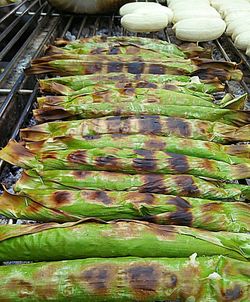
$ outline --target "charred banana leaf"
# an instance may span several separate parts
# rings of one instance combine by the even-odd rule
[[[199,256],[209,256],[222,255],[245,261],[250,258],[249,247],[250,235],[242,233],[216,232],[212,232],[181,226],[165,226],[153,224],[145,222],[131,221],[97,222],[99,221],[88,221],[71,222],[63,224],[51,223],[35,225],[4,225],[0,226],[0,261],[11,261],[15,260],[30,261],[42,261],[65,260],[87,258],[91,258],[126,257],[130,256],[139,257],[164,257],[173,258],[177,257],[181,258],[188,257],[195,253]]]
[[[240,111],[228,109],[221,109],[217,108],[188,105],[168,105],[156,103],[146,103],[130,102],[110,103],[106,102],[100,103],[85,103],[76,100],[68,103],[61,103],[58,105],[52,105],[44,106],[40,109],[37,109],[33,111],[35,118],[40,122],[53,121],[59,119],[74,118],[78,119],[83,118],[94,118],[110,116],[153,115],[159,115],[171,117],[176,117],[188,119],[197,119],[214,122],[216,121],[230,125],[243,126],[250,123],[250,111]]]
[[[73,50],[85,48],[85,44],[91,47],[96,48],[97,43],[103,46],[105,43],[109,44],[118,43],[125,46],[130,45],[138,47],[143,47],[143,49],[148,49],[153,50],[157,52],[170,53],[180,57],[195,57],[199,56],[206,57],[211,57],[211,49],[200,47],[193,43],[182,45],[178,47],[174,44],[169,43],[165,41],[157,39],[146,38],[130,36],[117,36],[109,37],[97,36],[92,37],[80,39],[79,40],[71,41],[60,39],[56,40],[55,45],[71,51]]]
[[[159,59],[159,54],[163,60],[167,58],[175,58],[177,59],[182,58],[186,58],[185,54],[180,52],[174,46],[170,44],[167,51],[163,51],[159,46],[157,51],[157,44],[154,48],[152,47],[148,47],[140,45],[134,45],[131,43],[121,43],[105,43],[104,44],[100,43],[97,44],[87,43],[81,47],[74,48],[74,46],[59,47],[51,45],[47,48],[46,52],[46,56],[50,56],[61,55],[65,56],[78,55],[94,55],[92,56],[101,55],[108,55],[115,56],[113,55],[122,56],[124,55],[129,56],[139,56],[144,59]]]
[[[86,136],[94,136],[104,134],[147,134],[162,136],[171,136],[183,138],[190,138],[198,140],[210,141],[219,143],[244,142],[250,141],[250,129],[249,125],[240,128],[217,122],[202,121],[197,119],[186,119],[173,117],[153,116],[123,117],[118,116],[112,117],[83,120],[45,123],[21,130],[21,138],[26,141],[39,142],[50,138],[63,137],[70,137],[78,139],[81,139]]]
[[[66,95],[74,94],[77,91],[89,86],[94,86],[100,84],[100,82],[107,85],[113,85],[113,87],[124,87],[124,85],[132,84],[138,88],[148,86],[152,88],[168,89],[169,86],[173,86],[178,88],[178,90],[182,88],[204,93],[211,93],[225,90],[224,89],[224,86],[216,79],[209,81],[200,81],[198,77],[194,77],[170,75],[158,75],[158,76],[143,74],[139,75],[116,73],[112,73],[105,75],[91,75],[75,76],[51,78],[47,79],[43,79],[39,80],[40,87],[42,91]]]
[[[122,302],[145,301],[145,296],[148,302],[182,299],[189,300],[217,301],[230,300],[232,296],[239,301],[247,301],[249,297],[249,273],[250,267],[247,262],[229,258],[224,256],[202,257],[195,258],[193,255],[190,259],[184,258],[129,258],[121,258],[73,260],[56,262],[4,266],[0,267],[0,300],[11,302],[23,302],[25,297],[26,302],[36,301],[75,302],[99,301]]]
[[[37,171],[44,170],[78,170],[87,171],[91,170],[108,171],[131,173],[149,173],[172,174],[188,174],[216,179],[227,180],[233,180],[250,178],[250,163],[246,163],[233,165],[224,162],[183,155],[181,154],[159,151],[139,149],[96,148],[92,149],[64,150],[46,152],[37,154],[30,151],[20,144],[14,141],[10,141],[8,145],[0,151],[0,158],[10,163],[26,169],[33,169]]]
[[[150,135],[137,135],[106,134],[99,136],[86,136],[80,139],[69,137],[51,139],[40,142],[28,142],[24,145],[33,153],[41,152],[83,149],[105,148],[109,147],[121,149],[127,148],[130,149],[145,149],[155,151],[163,151],[210,159],[226,162],[230,164],[250,163],[250,145],[246,144],[238,145],[223,145],[211,142],[173,137],[166,137]]]
[[[55,56],[41,58],[34,61],[33,62],[30,68],[26,69],[26,73],[29,75],[34,74],[52,73],[58,75],[79,75],[117,73],[144,74],[149,74],[166,75],[164,74],[181,75],[198,76],[202,79],[207,80],[217,78],[222,81],[230,80],[234,80],[238,81],[242,79],[243,74],[237,67],[235,63],[217,61],[205,59],[194,59],[190,60],[182,59],[164,59],[164,61],[160,60],[145,60],[141,57],[121,56],[103,56],[99,55],[94,56],[80,55],[53,55]]]
[[[235,202],[231,203],[194,198],[189,198],[167,195],[148,193],[89,190],[75,191],[77,190],[53,190],[25,189],[26,195],[12,195],[5,191],[0,200],[0,214],[8,218],[17,219],[25,219],[46,222],[67,222],[94,217],[107,221],[118,219],[134,219],[152,222],[160,224],[192,226],[192,227],[214,231],[245,232],[250,232],[250,207],[247,203]]]
[[[15,185],[15,191],[26,194],[26,190],[37,188],[42,190],[53,189],[57,189],[61,190],[70,189],[80,190],[87,189],[96,190],[98,189],[110,191],[135,191],[143,193],[152,193],[196,197],[217,200],[237,201],[250,200],[250,187],[246,185],[232,184],[228,184],[221,182],[211,182],[189,175],[163,175],[157,174],[133,175],[122,173],[95,171],[78,171],[60,170],[40,171],[38,175],[35,171],[28,170],[23,173],[21,178]]]
[[[117,54],[124,54],[129,55],[142,54],[150,52],[159,53],[164,57],[179,57],[183,58],[188,57],[195,57],[199,56],[204,57],[211,58],[211,50],[207,48],[203,48],[192,43],[178,47],[174,44],[163,41],[155,40],[157,39],[139,38],[131,37],[131,40],[126,37],[115,37],[114,39],[100,40],[76,40],[72,42],[67,41],[63,40],[57,40],[56,43],[57,47],[52,46],[48,47],[46,52],[50,54],[63,53],[67,51],[80,54],[108,54],[112,55]]]
[[[79,91],[79,95],[71,96],[47,96],[38,98],[39,109],[45,108],[48,106],[59,106],[65,104],[70,104],[71,107],[77,106],[81,106],[81,104],[96,103],[102,103],[106,102],[109,103],[132,102],[140,104],[144,104],[151,103],[163,105],[168,106],[168,105],[191,106],[199,106],[219,108],[219,105],[212,102],[213,98],[210,96],[205,95],[204,98],[197,97],[191,93],[182,93],[174,91],[169,90],[157,89],[157,90],[149,88],[125,88],[115,89],[111,87],[100,86],[100,88],[97,86],[93,89],[93,86],[89,86],[83,91]],[[97,89],[97,91],[93,90]]]

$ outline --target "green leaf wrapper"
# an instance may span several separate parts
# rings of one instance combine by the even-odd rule
[[[106,148],[66,150],[53,151],[35,154],[30,151],[15,141],[10,141],[8,145],[0,151],[0,158],[10,163],[26,169],[33,169],[37,171],[44,170],[70,170],[89,171],[93,170],[106,171],[125,172],[134,174],[139,173],[179,174],[188,174],[216,179],[229,180],[234,180],[248,178],[250,177],[250,164],[246,163],[231,165],[224,162],[188,156],[180,154],[160,151],[155,151],[139,149],[128,149]]]
[[[4,225],[0,226],[0,261],[22,260],[29,261],[40,261],[63,260],[101,257],[105,258],[112,257],[125,257],[130,256],[143,257],[180,257],[178,258],[188,257],[195,253],[199,256],[207,256],[222,255],[241,260],[248,260],[250,257],[250,235],[242,233],[216,232],[212,232],[180,226],[166,226],[134,221],[116,221],[107,223],[101,222],[92,222],[85,221],[81,222],[71,222],[63,224],[50,223],[46,224],[28,225]]]
[[[246,142],[250,140],[250,126],[248,125],[240,128],[221,123],[215,122],[203,121],[195,119],[186,119],[174,117],[151,116],[127,117],[113,116],[112,117],[100,118],[85,120],[46,123],[21,130],[21,138],[26,141],[33,141],[37,142],[45,140],[49,138],[64,137],[80,138],[81,139],[86,136],[105,134],[152,134],[162,136],[173,136],[183,138],[190,138],[198,140],[211,141],[225,144],[231,142]]]
[[[47,222],[53,221],[62,222],[76,221],[91,217],[96,217],[106,221],[118,219],[134,219],[152,222],[159,224],[180,225],[184,225],[213,231],[250,232],[250,207],[247,203],[233,202],[223,202],[203,199],[182,197],[149,193],[125,192],[94,190],[81,190],[83,191],[60,189],[62,190],[45,189],[41,190],[39,189],[25,189],[25,195],[12,195],[6,192],[0,198],[0,214],[8,218],[18,219],[24,219]]]
[[[187,300],[214,301],[232,300],[247,301],[249,297],[249,263],[220,256],[214,257],[199,257],[195,259],[179,258],[175,259],[163,258],[120,258],[76,260],[0,267],[0,300],[11,302],[34,302],[53,301],[60,302],[77,301],[81,302],[94,301],[98,302],[105,301],[113,302],[118,301],[122,302],[145,301],[149,302],[181,299]]]
[[[75,189],[79,190],[86,189],[96,190],[98,189],[110,191],[137,191],[143,193],[155,193],[160,194],[186,196],[203,198],[215,200],[222,200],[235,201],[250,200],[250,187],[246,185],[233,184],[229,184],[218,182],[211,182],[189,175],[159,175],[155,174],[133,175],[122,173],[95,171],[78,171],[60,170],[40,171],[39,174],[31,170],[27,170],[23,174],[20,180],[16,184],[14,189],[18,192],[25,193],[26,189],[32,189],[37,188],[42,189]]]

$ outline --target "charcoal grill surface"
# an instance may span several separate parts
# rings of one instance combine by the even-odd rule
[[[34,124],[32,117],[31,111],[35,104],[36,97],[39,92],[35,75],[28,77],[24,74],[24,69],[29,65],[31,60],[43,54],[46,45],[50,44],[57,38],[63,38],[71,40],[98,35],[114,36],[133,35],[124,30],[120,25],[120,17],[115,14],[109,15],[82,15],[84,16],[61,14],[50,7],[46,0],[25,0],[0,20],[0,136],[0,148],[5,146],[9,139],[18,139],[19,129],[25,126],[29,126]],[[246,92],[250,93],[250,60],[238,50],[234,46],[231,40],[228,37],[224,36],[214,42],[205,43],[203,46],[208,47],[214,47],[213,58],[240,63],[244,74],[244,79],[239,83],[231,81],[228,84],[228,90],[236,95]],[[11,190],[12,185],[18,180],[22,169],[8,165],[0,161],[0,182],[4,184],[7,189]],[[141,35],[140,36],[160,39],[177,44],[182,44],[175,37],[171,28],[168,28],[155,34]],[[5,219],[0,217],[0,223],[16,223],[11,219]],[[247,179],[240,182],[244,184],[249,183]],[[18,224],[23,222],[17,221]]]

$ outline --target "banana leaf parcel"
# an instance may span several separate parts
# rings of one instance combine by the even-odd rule
[[[237,68],[237,64],[228,62],[224,62],[205,59],[179,59],[175,58],[155,60],[145,60],[141,57],[121,56],[117,55],[113,56],[109,55],[73,55],[56,55],[49,57],[43,57],[32,62],[31,67],[25,70],[28,75],[35,74],[45,74],[52,73],[56,75],[79,75],[115,73],[146,74],[162,75],[166,74],[181,75],[198,76],[202,79],[208,80],[217,77],[220,81],[233,80],[240,81],[243,76],[242,72]]]
[[[182,45],[178,47],[174,44],[163,41],[159,41],[156,39],[133,37],[126,38],[128,37],[113,37],[112,39],[108,38],[106,40],[97,38],[92,40],[82,40],[68,41],[60,39],[55,42],[56,46],[49,46],[46,51],[47,54],[54,54],[58,53],[71,52],[81,54],[108,54],[112,55],[116,54],[137,55],[151,52],[152,53],[160,54],[163,57],[178,57],[182,58],[189,57],[202,57],[211,58],[211,50],[207,48],[200,47],[193,43],[190,43],[186,45]]]
[[[94,86],[100,84],[100,82],[106,85],[113,85],[113,87],[126,87],[128,83],[132,83],[138,87],[150,86],[152,88],[160,88],[164,89],[173,86],[182,89],[182,88],[196,92],[207,93],[219,92],[224,90],[224,85],[217,79],[209,81],[200,81],[199,77],[194,77],[170,75],[160,75],[156,76],[148,74],[135,75],[131,74],[114,73],[110,73],[105,75],[90,75],[76,76],[60,77],[44,79],[39,80],[40,89],[44,92],[55,93],[65,95],[70,95],[89,86]]]
[[[78,119],[85,118],[83,119],[111,116],[129,116],[134,115],[138,116],[143,115],[160,115],[170,117],[175,117],[189,119],[198,119],[207,121],[218,122],[236,126],[243,126],[249,124],[250,120],[250,111],[245,111],[198,106],[196,105],[188,105],[186,104],[181,106],[172,104],[168,105],[156,103],[142,103],[130,101],[126,102],[108,103],[110,102],[94,103],[83,103],[76,98],[70,102],[65,103],[63,102],[56,105],[46,105],[33,111],[35,118],[40,122],[53,121],[58,119],[73,118]]]
[[[118,116],[113,117],[100,118],[84,120],[57,122],[45,123],[21,130],[21,137],[24,141],[39,142],[50,138],[63,137],[69,137],[81,139],[86,136],[93,136],[103,134],[151,134],[161,136],[173,136],[183,138],[190,138],[198,140],[210,141],[219,143],[244,142],[250,141],[250,126],[238,127],[216,122],[203,121],[196,119],[186,119],[174,117],[152,116],[124,117]]]
[[[27,190],[38,188],[42,190],[53,189],[65,190],[66,189],[83,190],[83,189],[115,191],[135,191],[143,193],[152,193],[196,197],[217,200],[239,201],[250,200],[250,186],[235,184],[228,184],[221,182],[214,182],[208,181],[189,175],[164,175],[156,174],[134,175],[122,173],[95,171],[85,171],[53,170],[36,172],[31,170],[26,170],[22,175],[15,185],[15,191],[20,192],[25,194]]]
[[[38,98],[38,103],[40,108],[45,105],[59,105],[63,103],[93,103],[108,102],[112,103],[123,102],[150,103],[156,103],[166,105],[176,105],[199,106],[219,108],[223,108],[228,106],[228,103],[215,104],[212,97],[210,95],[204,94],[197,96],[190,90],[190,92],[185,90],[184,93],[170,90],[146,88],[135,88],[131,87],[125,88],[115,88],[111,86],[99,85],[94,86],[89,86],[82,90],[77,92],[78,95],[66,96],[47,96]],[[247,96],[244,96],[244,103]],[[230,99],[230,106],[232,101]]]
[[[136,44],[130,43],[123,43],[117,42],[111,43],[104,42],[100,43],[88,43],[82,44],[82,47],[74,47],[74,45],[69,45],[65,47],[58,47],[50,44],[46,50],[46,56],[51,56],[61,54],[65,54],[94,55],[116,55],[139,56],[145,59],[158,59],[160,54],[164,58],[186,58],[185,54],[181,52],[178,48],[170,44],[168,48],[165,49],[165,51],[155,45],[155,47],[148,47]]]
[[[63,53],[67,51],[75,53],[84,54],[126,54],[128,55],[132,52],[133,55],[153,53],[153,54],[157,53],[161,53],[165,57],[174,57],[185,58],[186,56],[184,52],[178,47],[174,44],[168,43],[158,43],[156,39],[150,39],[144,40],[138,39],[136,40],[132,38],[131,40],[125,39],[121,39],[120,37],[116,37],[112,40],[108,40],[100,39],[84,41],[82,40],[76,40],[71,42],[63,40],[56,41],[57,47],[51,46],[47,47],[46,53]],[[58,46],[64,46],[59,48]]]
[[[11,140],[8,145],[0,151],[0,158],[10,163],[26,169],[33,169],[38,171],[43,170],[93,170],[135,173],[149,173],[172,174],[188,174],[216,179],[229,180],[234,180],[248,178],[250,177],[250,164],[248,163],[231,165],[224,162],[188,156],[180,154],[167,152],[138,149],[97,148],[93,149],[63,150],[40,153],[33,153],[19,143]]]
[[[44,106],[48,106],[59,105],[64,103],[68,103],[77,105],[91,103],[101,103],[107,102],[114,103],[129,102],[133,102],[141,104],[148,103],[154,103],[161,104],[166,106],[170,105],[189,106],[200,106],[209,107],[220,108],[220,106],[212,102],[211,98],[206,99],[195,96],[191,94],[177,92],[175,91],[161,89],[141,88],[114,88],[101,85],[100,89],[96,86],[97,91],[94,91],[92,86],[88,86],[85,90],[80,92],[80,95],[72,96],[47,96],[38,98],[39,109]],[[222,107],[227,105],[221,104]]]
[[[129,256],[142,257],[166,257],[171,258],[179,257],[181,258],[188,257],[195,253],[199,256],[207,256],[222,255],[241,260],[249,260],[250,256],[250,235],[242,233],[216,232],[212,232],[181,226],[165,226],[153,224],[145,222],[132,221],[96,222],[91,222],[87,221],[80,222],[71,222],[63,224],[50,223],[46,224],[24,225],[0,225],[0,261],[11,261],[15,260],[30,261],[43,261],[64,260],[101,257],[105,258],[112,257],[125,257]]]
[[[179,46],[162,40],[149,38],[138,37],[132,36],[114,36],[110,37],[104,36],[92,36],[94,37],[82,38],[77,40],[71,41],[66,40],[62,39],[58,39],[54,42],[56,46],[62,47],[66,50],[72,51],[77,50],[81,50],[89,47],[95,49],[99,45],[103,47],[106,43],[109,45],[115,43],[119,43],[119,45],[124,45],[126,46],[131,45],[136,47],[140,47],[153,51],[166,53],[174,56],[183,57],[196,57],[200,55],[203,57],[211,57],[211,49],[198,46],[194,43],[190,43]]]
[[[105,148],[109,147],[121,149],[127,148],[130,149],[145,149],[155,151],[163,150],[163,151],[210,159],[226,162],[230,164],[250,163],[250,145],[246,144],[236,145],[223,145],[211,142],[206,142],[198,140],[150,135],[141,135],[105,134],[104,135],[86,136],[80,139],[69,137],[61,137],[49,139],[41,142],[27,142],[24,146],[34,153],[41,152],[67,150],[86,149],[101,148]]]
[[[196,257],[194,254],[191,258],[138,258],[134,257],[122,258],[95,258],[80,260],[73,260],[54,262],[47,262],[28,264],[4,266],[0,267],[0,300],[11,302],[42,302],[46,301],[65,302],[71,301],[78,302],[101,302],[105,301],[114,302],[138,302],[172,301],[182,300],[187,301],[233,301],[246,302],[249,298],[250,265],[246,262],[222,256],[204,257]]]
[[[250,207],[247,203],[235,202],[222,202],[203,199],[182,197],[149,193],[127,192],[92,190],[66,190],[46,189],[42,190],[38,189],[25,189],[26,195],[15,195],[5,192],[0,198],[0,214],[8,218],[19,219],[25,219],[46,222],[67,222],[94,217],[107,221],[118,219],[134,219],[152,222],[159,224],[178,225],[184,225],[214,231],[245,232],[250,232]]]

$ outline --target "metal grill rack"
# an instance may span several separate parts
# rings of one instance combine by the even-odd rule
[[[31,110],[35,103],[36,97],[39,92],[37,82],[35,76],[27,77],[24,72],[24,68],[28,66],[31,60],[41,55],[44,51],[46,45],[53,42],[56,38],[77,39],[83,37],[87,37],[99,34],[112,36],[119,35],[131,35],[120,27],[120,17],[116,15],[88,15],[82,16],[62,14],[50,7],[46,0],[24,0],[0,20],[0,130],[0,148],[6,145],[9,139],[14,139],[18,138],[19,129],[35,122],[32,119]],[[213,57],[228,61],[235,61],[241,64],[244,74],[244,78],[240,84],[234,83],[229,83],[229,90],[233,90],[236,94],[246,91],[250,94],[250,60],[236,48],[230,38],[224,36],[212,43],[207,44],[214,47]],[[20,169],[6,165],[0,160],[0,182],[3,181],[8,188],[17,180]],[[158,33],[147,35],[140,35],[155,38],[159,38],[172,43],[181,43],[176,40],[170,27]],[[247,180],[242,181],[245,185]]]

